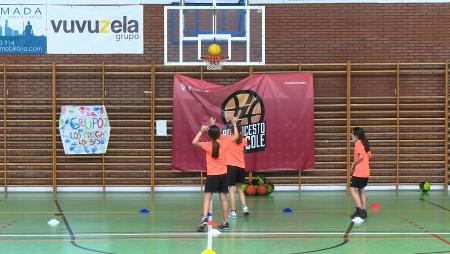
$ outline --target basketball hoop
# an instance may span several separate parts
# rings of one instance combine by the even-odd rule
[[[222,70],[223,64],[224,62],[228,60],[228,57],[226,56],[213,56],[207,55],[209,56],[204,56],[200,58],[207,64],[207,70]]]

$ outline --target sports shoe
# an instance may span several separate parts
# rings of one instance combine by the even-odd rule
[[[230,210],[228,216],[230,218],[237,218],[237,215],[236,210]]]
[[[198,225],[197,226],[197,230],[198,232],[202,232],[206,229],[205,228],[208,224],[208,218],[206,217],[202,217],[201,223]]]
[[[242,210],[245,216],[248,216],[250,214],[247,206],[245,205],[246,206],[242,206]]]
[[[229,224],[230,223],[226,222],[221,224],[218,226],[219,229],[224,231],[228,231],[230,227],[229,228]]]
[[[367,210],[363,209],[360,217],[363,219],[366,219],[368,217],[367,212]]]
[[[356,208],[355,212],[352,214],[350,218],[353,219],[356,217],[361,217],[363,214],[363,209],[357,208]]]

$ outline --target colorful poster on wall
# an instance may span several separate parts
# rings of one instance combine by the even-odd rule
[[[0,54],[47,54],[46,20],[46,5],[0,5]]]
[[[48,54],[143,54],[143,5],[103,6],[76,6],[48,5],[47,25],[48,27]]]
[[[61,111],[61,115],[59,121],[59,129],[64,148],[65,154],[99,154],[106,153],[110,135],[110,125],[106,110],[103,105],[95,105],[91,106],[62,106]]]
[[[313,169],[315,165],[314,120],[314,100],[313,77],[312,73],[303,72],[287,74],[265,74],[253,75],[231,86],[223,86],[184,76],[176,75],[174,79],[173,96],[172,163],[173,169],[185,171],[206,171],[206,159],[204,151],[193,147],[192,140],[198,132],[202,124],[208,124],[210,116],[214,116],[223,135],[231,135],[231,117],[239,117],[239,123],[242,127],[242,132],[248,141],[245,151],[245,162],[246,170],[251,172],[260,171],[300,170]],[[208,136],[204,135],[201,141],[208,141]]]

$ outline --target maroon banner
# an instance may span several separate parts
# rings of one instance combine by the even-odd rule
[[[209,124],[209,118],[213,115],[217,120],[217,125],[223,130],[223,134],[231,134],[230,121],[232,116],[236,116],[240,119],[243,131],[248,140],[248,145],[245,151],[246,171],[261,171],[296,170],[314,169],[315,164],[314,155],[315,151],[314,140],[314,108],[313,77],[311,73],[302,72],[289,74],[269,74],[253,75],[231,86],[226,87],[184,76],[178,75],[174,76],[173,99],[173,125],[172,166],[174,170],[191,171],[206,171],[206,159],[204,151],[193,146],[191,142],[199,130],[202,124]],[[207,134],[202,138],[207,141]]]

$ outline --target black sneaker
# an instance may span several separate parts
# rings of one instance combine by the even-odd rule
[[[229,223],[227,222],[218,226],[219,229],[224,231],[228,231],[230,227],[229,228]]]
[[[350,218],[353,219],[357,217],[361,217],[363,214],[363,209],[357,208],[356,208],[355,212],[352,214]]]
[[[367,212],[367,210],[363,209],[360,217],[363,219],[366,219],[368,217]]]
[[[207,227],[208,223],[208,219],[207,217],[203,217],[200,224],[198,225],[197,226],[197,231],[200,232],[204,232],[206,227]]]

